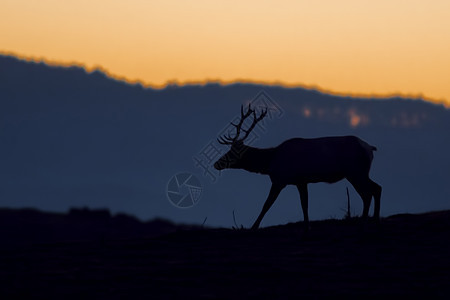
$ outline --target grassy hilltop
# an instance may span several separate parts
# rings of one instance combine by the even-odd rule
[[[0,210],[2,240],[0,278],[0,294],[9,297],[96,297],[195,298],[244,298],[249,296],[270,298],[340,296],[364,297],[397,296],[430,296],[445,297],[450,295],[450,210],[416,215],[404,214],[383,218],[379,227],[372,224],[363,229],[359,219],[343,220],[329,220],[312,222],[310,232],[305,235],[301,222],[265,228],[256,231],[194,227],[177,225],[161,220],[144,223],[125,215],[111,216],[108,211],[72,210],[68,215],[43,213],[30,210]]]

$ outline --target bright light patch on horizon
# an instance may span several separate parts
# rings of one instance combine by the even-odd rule
[[[162,86],[170,82],[186,83],[213,80],[223,82],[245,81],[296,86],[316,87],[336,94],[378,96],[397,95],[420,97],[436,102],[443,102],[450,106],[450,1],[442,0],[418,1],[387,0],[373,1],[356,0],[292,1],[287,0],[239,1],[185,1],[167,0],[163,1],[73,0],[64,1],[48,0],[3,0],[0,6],[0,52],[60,64],[78,63],[90,70],[99,66],[111,75],[131,82],[138,81],[145,85]]]

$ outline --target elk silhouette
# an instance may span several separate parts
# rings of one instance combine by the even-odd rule
[[[345,136],[325,137],[308,139],[302,138],[296,138],[290,139],[273,148],[261,149],[245,145],[244,141],[255,127],[267,114],[267,107],[258,117],[256,111],[249,105],[247,111],[241,105],[241,116],[238,124],[230,123],[237,129],[234,138],[227,134],[217,139],[219,143],[225,145],[230,145],[231,149],[213,164],[217,170],[228,169],[242,169],[252,172],[269,175],[272,185],[267,199],[258,217],[251,228],[257,229],[265,215],[277,198],[282,189],[289,185],[295,185],[299,191],[304,220],[307,230],[309,227],[307,184],[320,182],[335,183],[345,178],[351,183],[362,199],[363,203],[363,219],[367,220],[372,197],[374,197],[374,219],[379,220],[380,209],[381,187],[369,178],[370,169],[376,147],[372,146],[355,136]],[[253,115],[253,122],[248,129],[242,129],[245,120]],[[243,137],[240,136],[243,131]]]

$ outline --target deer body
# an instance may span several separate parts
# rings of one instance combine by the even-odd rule
[[[378,219],[380,210],[381,187],[369,178],[370,169],[376,147],[372,146],[355,136],[346,136],[326,137],[310,139],[294,138],[286,141],[274,148],[261,149],[248,146],[242,143],[259,120],[263,118],[267,112],[263,112],[258,119],[254,110],[249,107],[246,115],[241,107],[241,122],[236,125],[237,133],[234,139],[228,136],[218,141],[224,144],[231,144],[231,150],[223,156],[215,163],[214,167],[219,170],[227,168],[242,169],[252,172],[269,175],[272,185],[269,195],[260,214],[252,227],[254,230],[258,228],[263,218],[274,202],[283,188],[289,185],[295,185],[299,191],[305,224],[308,226],[309,219],[308,214],[308,197],[307,184],[321,182],[334,183],[345,178],[352,184],[363,200],[363,218],[367,219],[372,196],[375,200],[374,218]],[[240,127],[245,119],[252,114],[254,115],[253,123],[243,139],[238,139]]]
[[[353,136],[343,136],[341,137],[328,137],[312,139],[306,139],[298,138],[287,140],[277,147],[272,158],[268,174],[271,178],[272,182],[291,184],[324,182],[333,183],[348,177],[360,176],[364,173],[368,174],[373,156],[372,152],[373,148],[358,138]]]

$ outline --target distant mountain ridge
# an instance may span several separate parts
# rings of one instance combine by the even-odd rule
[[[240,105],[254,101],[259,94],[266,102],[279,108],[258,133],[253,144],[258,147],[274,146],[291,137],[309,137],[353,134],[378,147],[370,175],[383,186],[382,215],[406,212],[419,212],[450,208],[450,161],[448,157],[450,150],[450,111],[442,106],[423,101],[398,98],[388,99],[359,99],[327,95],[313,90],[251,84],[170,86],[159,91],[110,79],[101,72],[88,73],[82,68],[50,67],[42,63],[31,63],[0,55],[0,207],[31,207],[54,211],[66,211],[69,207],[86,206],[133,214],[142,219],[162,217],[178,222],[202,223],[207,217],[207,224],[228,226],[233,223],[232,211],[236,212],[237,221],[248,227],[258,214],[269,188],[269,178],[236,170],[210,175],[192,159],[203,157],[202,151],[222,132],[239,112]],[[310,187],[310,213],[313,219],[342,216],[346,200],[345,183],[334,185],[317,184]],[[167,183],[177,172],[189,172],[198,177],[204,186],[199,204],[189,209],[179,209],[169,202],[166,195]],[[302,218],[296,189],[288,189],[282,193],[263,223],[263,226],[297,221]],[[352,208],[356,214],[361,212],[361,201],[355,192],[351,192]]]

